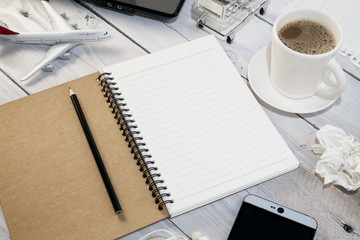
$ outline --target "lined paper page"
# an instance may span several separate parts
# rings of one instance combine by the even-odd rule
[[[140,58],[103,69],[112,72],[134,118],[168,189],[174,202],[168,207],[170,214],[174,216],[263,181],[297,167],[298,163],[241,78],[215,39],[210,36]]]

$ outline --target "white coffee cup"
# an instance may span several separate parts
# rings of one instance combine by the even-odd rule
[[[346,84],[345,74],[342,69],[335,59],[335,55],[339,50],[343,39],[342,31],[338,23],[329,16],[319,11],[307,9],[295,9],[281,14],[275,21],[272,32],[271,57],[271,81],[273,86],[278,92],[287,97],[294,98],[303,98],[310,97],[316,94],[325,98],[335,99],[345,88]],[[306,54],[295,51],[286,46],[279,38],[278,33],[281,28],[288,23],[299,19],[310,19],[326,27],[334,36],[336,43],[335,48],[328,52],[322,54],[314,55]],[[335,77],[336,81],[329,81],[329,73],[333,73]]]

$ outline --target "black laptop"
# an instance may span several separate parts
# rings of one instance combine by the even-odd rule
[[[166,20],[171,20],[176,18],[179,13],[182,6],[185,0],[84,0],[84,1],[92,3],[98,6],[125,13],[134,15],[133,14],[151,17],[159,17]]]

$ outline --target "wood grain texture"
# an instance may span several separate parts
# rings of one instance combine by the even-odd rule
[[[360,228],[358,219],[360,219],[359,210],[359,201],[355,193],[349,193],[340,188],[332,186],[323,188],[321,179],[314,175],[314,169],[318,156],[314,155],[308,148],[314,144],[316,129],[300,118],[295,118],[290,114],[280,114],[276,115],[268,110],[265,111],[269,115],[283,137],[301,163],[301,167],[297,170],[248,189],[247,192],[258,195],[315,217],[319,224],[317,239],[358,239],[357,237],[345,232],[341,227],[338,221],[340,219],[347,223],[356,229]],[[220,201],[226,206],[218,207],[219,201],[210,205],[191,212],[171,220],[182,229],[187,229],[187,233],[194,231],[194,227],[203,228],[205,233],[208,231],[212,239],[225,239],[230,230],[231,224],[222,223],[230,216],[234,221],[237,211],[231,210],[240,207],[242,199],[234,195]],[[207,221],[208,228],[204,228],[202,223],[203,221]],[[221,214],[216,213],[220,209],[225,212]],[[295,131],[294,128],[301,129],[301,131]],[[309,145],[304,147],[304,142]],[[239,193],[243,197],[245,193]],[[212,220],[208,220],[210,214]],[[187,223],[192,219],[191,224]],[[292,132],[291,136],[288,132]]]
[[[289,173],[172,219],[163,221],[120,239],[137,239],[154,229],[165,228],[177,233],[184,232],[188,237],[195,231],[201,231],[212,239],[226,239],[244,196],[249,193],[255,194],[285,205],[313,216],[318,220],[319,230],[316,239],[360,239],[360,237],[346,232],[339,223],[339,218],[360,232],[360,202],[359,191],[349,193],[340,187],[330,186],[323,187],[321,179],[313,173],[319,156],[312,153],[311,147],[315,142],[317,129],[328,123],[341,128],[359,140],[360,136],[360,93],[360,70],[348,61],[345,57],[337,56],[338,61],[346,72],[348,84],[344,92],[334,105],[318,113],[297,115],[280,111],[259,101],[263,105],[264,110],[301,163],[301,168]],[[195,13],[192,9],[194,0],[187,0],[176,21],[171,23],[162,22],[137,16],[130,16],[102,9],[89,4],[94,13],[70,0],[52,0],[51,3],[55,9],[61,9],[66,12],[71,23],[77,22],[80,29],[100,28],[107,29],[115,34],[114,39],[108,43],[81,45],[70,51],[75,55],[69,62],[58,60],[55,63],[55,73],[40,73],[27,83],[17,81],[23,76],[38,62],[48,49],[46,46],[18,45],[1,47],[0,69],[7,75],[0,75],[0,89],[10,89],[1,92],[0,104],[23,96],[23,91],[10,81],[14,81],[31,94],[36,92],[100,69],[101,67],[146,54],[145,48],[148,52],[153,52],[210,34],[196,27]],[[228,44],[221,39],[218,40],[246,82],[248,63],[257,51],[271,43],[271,25],[277,17],[292,0],[271,1],[265,15],[254,18],[237,32],[233,44]],[[0,3],[0,17],[11,27],[19,31],[51,31],[51,24],[40,2],[33,0],[23,1],[4,1]],[[89,24],[89,15],[96,24]],[[109,21],[110,25],[103,21],[101,17]],[[28,17],[24,17],[23,12],[28,12]],[[20,62],[22,67],[16,68]]]
[[[92,4],[86,4],[92,9],[105,18],[115,26],[119,29],[131,39],[135,41],[149,52],[153,52],[183,43],[185,40],[179,33],[170,29],[167,25],[160,21],[160,19],[145,18],[141,16],[134,15],[120,14],[117,12],[98,7]]]
[[[2,72],[0,72],[0,104],[4,104],[17,99],[27,96],[28,94],[20,88],[13,82]]]
[[[319,156],[314,155],[309,148],[315,143],[316,133],[316,127],[320,127],[328,123],[342,128],[350,134],[359,136],[359,123],[354,119],[359,119],[359,112],[355,112],[350,109],[359,109],[359,102],[357,98],[359,91],[359,82],[350,75],[347,75],[348,85],[345,91],[333,106],[318,113],[312,114],[305,114],[300,118],[294,114],[284,113],[273,108],[265,105],[266,112],[297,156],[301,161],[303,167],[309,172],[305,174],[307,181],[318,184],[316,190],[320,189],[318,197],[322,198],[321,179],[314,175],[314,169]],[[267,13],[270,17],[265,21],[255,19],[249,23],[237,33],[233,44],[223,48],[238,53],[244,58],[246,57],[246,50],[250,52],[245,64],[235,65],[244,77],[246,73],[247,64],[253,55],[258,50],[270,43],[271,35],[271,23],[279,13],[279,7],[274,5],[281,4],[277,2],[269,7]],[[359,206],[358,193],[345,193],[341,188],[333,187],[326,188],[328,193],[326,199],[322,200],[330,203],[339,202],[344,202],[342,194],[346,195],[343,207],[348,210],[336,212],[340,215],[326,218],[326,221],[320,220],[326,224],[321,224],[319,235],[319,239],[351,239],[356,237],[345,232],[338,223],[337,218],[341,219],[357,229],[356,223],[360,216],[353,216],[349,218],[349,214],[342,214],[343,211],[349,213],[356,210]],[[185,23],[178,21],[171,25],[189,39],[195,38],[200,35],[191,24],[189,20],[179,17]],[[335,206],[324,206],[315,203],[313,204],[308,204],[305,212],[328,216],[332,211]],[[276,201],[279,201],[285,197],[278,198],[267,193],[266,188],[261,185],[256,188],[258,193]],[[301,201],[294,198],[296,190],[304,188],[300,185],[295,187],[289,188],[285,195],[290,195],[286,198],[292,198],[294,202]],[[186,227],[180,224],[195,226],[193,224],[186,224],[191,217],[183,216],[175,220],[177,225],[181,228]],[[194,221],[194,223],[198,222],[204,219],[201,215],[208,216],[209,209],[199,209],[197,213],[201,216]],[[343,68],[353,69],[349,62],[341,61]],[[210,236],[219,236],[216,239],[224,239],[224,235],[220,236],[211,231]],[[275,194],[278,191],[276,183],[272,190]],[[307,193],[306,191],[301,194],[308,196],[315,193]],[[215,224],[208,229],[217,228]],[[245,47],[240,48],[242,41]],[[215,214],[217,220],[222,221],[216,216],[220,216]],[[189,4],[184,7],[190,9]],[[287,201],[282,201],[285,206]],[[188,234],[195,230],[191,229]],[[182,12],[183,16],[187,13]],[[329,220],[329,224],[325,223]]]
[[[60,12],[66,11],[69,23],[77,23],[79,29],[106,29],[114,35],[112,40],[104,42],[79,45],[71,50],[72,58],[68,61],[60,60],[56,60],[53,64],[55,68],[53,72],[43,72],[41,71],[28,81],[23,82],[19,80],[29,72],[46,54],[49,47],[43,45],[9,44],[0,47],[1,56],[0,61],[0,68],[14,81],[28,92],[34,93],[100,70],[105,66],[136,57],[146,53],[130,41],[99,18],[86,9],[71,1],[67,0],[63,1],[51,1],[52,6]],[[25,1],[13,1],[7,2],[3,0],[0,4],[0,16],[7,24],[13,30],[26,32],[31,31],[53,31],[51,21],[44,10],[40,1],[29,0]],[[88,21],[89,17],[96,18],[91,25]],[[20,63],[22,68],[16,68]]]

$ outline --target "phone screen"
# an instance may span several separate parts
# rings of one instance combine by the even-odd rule
[[[236,219],[230,234],[228,240],[247,239],[275,239],[310,240],[314,239],[315,233],[317,230],[299,223],[292,220],[258,207],[244,201],[243,204]]]

